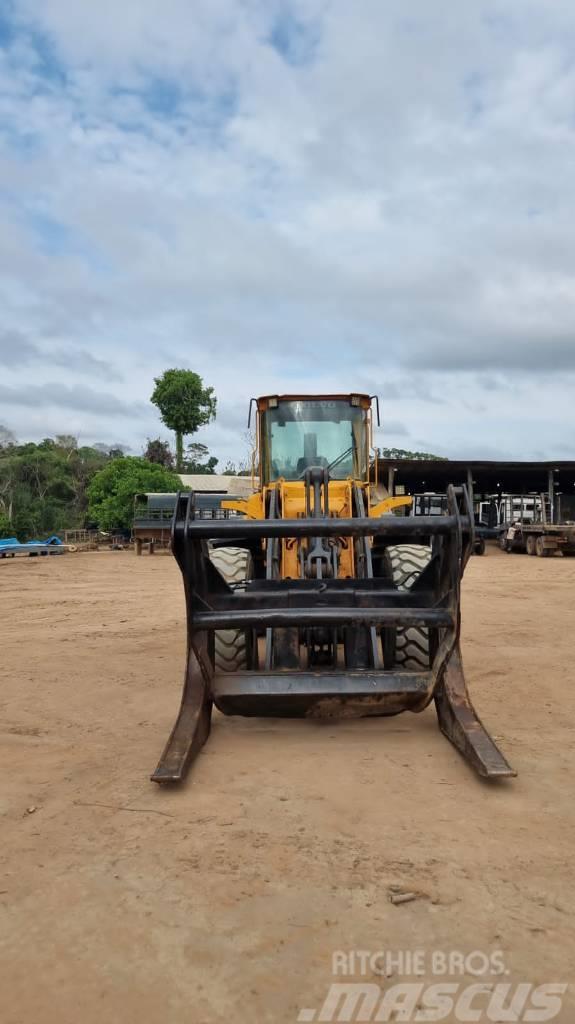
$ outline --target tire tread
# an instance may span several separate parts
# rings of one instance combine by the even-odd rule
[[[414,583],[431,559],[431,549],[424,545],[405,545],[393,545],[386,549],[385,554],[389,574],[398,590],[410,590]],[[429,631],[423,627],[415,627],[403,628],[399,627],[396,632],[396,646],[395,661],[398,668],[413,671],[427,671],[430,666],[430,654]]]
[[[214,667],[216,673],[228,673],[243,670],[248,667],[248,652],[247,635],[245,630],[216,630],[214,634]],[[242,584],[251,576],[251,555],[245,548],[223,547],[210,549],[210,560],[225,580],[237,590],[243,589]]]

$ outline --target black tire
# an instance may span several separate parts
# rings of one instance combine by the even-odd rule
[[[536,538],[536,552],[537,556],[542,557],[549,557],[550,552],[544,545],[544,539],[541,535]]]
[[[216,673],[227,673],[248,669],[248,636],[245,630],[229,630],[216,630],[214,636],[214,667]],[[210,550],[210,560],[227,582],[234,585],[236,590],[243,589],[239,584],[251,578],[252,572],[252,560],[250,552],[245,549],[232,547],[223,547]]]
[[[474,552],[476,556],[481,556],[485,555],[486,548],[486,544],[485,539],[481,537],[476,540]]]
[[[534,556],[537,554],[536,547],[536,537],[532,534],[528,534],[526,540],[526,551],[529,556]]]
[[[388,576],[399,590],[409,590],[431,560],[431,548],[424,545],[405,545],[394,545],[385,549],[384,557]],[[396,633],[395,666],[410,671],[427,671],[430,666],[430,650],[429,629],[417,627],[404,628],[398,627]]]

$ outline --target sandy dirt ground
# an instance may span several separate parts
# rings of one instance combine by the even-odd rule
[[[468,681],[478,710],[518,772],[518,779],[494,787],[479,781],[436,728],[434,712],[338,724],[215,717],[212,735],[184,787],[162,790],[148,781],[177,712],[184,661],[183,593],[175,561],[167,554],[138,558],[125,551],[0,562],[0,1021],[4,1024],[195,1024],[296,1021],[300,1010],[321,1007],[331,984],[333,951],[424,951],[426,981],[443,980],[433,976],[432,951],[503,951],[509,984],[572,982],[575,957],[574,857],[575,853],[575,560],[530,558],[491,550],[486,558],[472,558],[464,584],[464,656]],[[556,1021],[575,1021],[575,995],[568,990]],[[398,906],[388,902],[393,885],[416,894],[416,900]],[[475,958],[460,982],[498,983],[501,978],[474,977]],[[366,980],[389,986],[400,972],[392,966],[389,979],[371,974]]]

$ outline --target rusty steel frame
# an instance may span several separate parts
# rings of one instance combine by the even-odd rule
[[[172,523],[171,544],[182,574],[186,596],[188,651],[182,699],[177,719],[152,778],[157,783],[181,782],[209,735],[213,703],[225,714],[276,716],[331,716],[393,714],[404,710],[421,711],[434,699],[440,729],[480,776],[494,780],[516,775],[476,715],[467,690],[460,653],[460,582],[473,545],[473,520],[466,488],[448,488],[446,516],[366,518],[358,501],[359,517],[345,520],[330,518],[209,521],[195,517],[194,494],[179,494]],[[229,586],[209,560],[207,540],[255,549],[265,539],[343,537],[365,544],[370,535],[397,543],[426,540],[432,543],[432,560],[408,593],[396,590],[388,581],[370,576],[355,580],[273,580],[269,556],[267,579],[254,579],[240,593]],[[284,645],[298,628],[309,630],[319,626],[357,638],[346,647],[346,665],[318,671],[273,667],[269,652],[270,639],[275,630]],[[382,667],[374,642],[377,630],[392,635],[397,627],[426,626],[435,640],[430,671],[413,673]],[[214,630],[239,627],[269,637],[265,668],[219,675],[214,674]]]

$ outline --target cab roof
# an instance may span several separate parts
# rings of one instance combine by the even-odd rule
[[[299,393],[291,394],[271,394],[260,396],[256,399],[258,403],[268,401],[272,398],[281,401],[304,401],[335,400],[350,401],[352,397],[357,397],[364,400],[369,404],[372,397],[365,393],[355,391],[343,394],[329,394],[321,393],[303,394]]]

